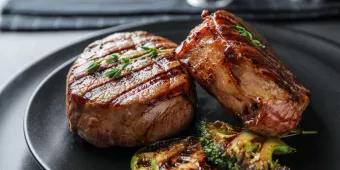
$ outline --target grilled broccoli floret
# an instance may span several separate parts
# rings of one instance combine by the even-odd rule
[[[274,169],[279,169],[283,168],[278,162],[272,158],[273,154],[286,154],[290,153],[295,152],[295,149],[287,145],[283,141],[278,138],[260,136],[248,131],[239,131],[232,128],[229,124],[219,121],[211,123],[206,122],[202,121],[200,125],[201,135],[200,140],[208,161],[217,166],[221,169],[230,169],[234,170],[243,169],[263,169],[267,170]]]
[[[205,122],[201,122],[200,127],[201,134],[200,141],[203,149],[206,155],[208,161],[209,161],[213,164],[218,166],[221,169],[237,169],[236,160],[236,159],[229,156],[225,154],[223,145],[220,145],[220,143],[217,143],[210,139],[214,138],[212,136],[212,135],[208,129],[208,124]],[[224,129],[218,129],[221,130],[226,130]]]

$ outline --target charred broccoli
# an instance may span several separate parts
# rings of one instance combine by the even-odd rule
[[[206,163],[205,156],[198,139],[193,137],[188,137],[184,139],[179,139],[157,142],[138,151],[133,157],[131,161],[131,170],[157,170],[161,169],[164,170],[169,169],[173,170],[200,169],[204,170],[215,169],[214,167]]]
[[[277,160],[273,160],[273,155],[280,154],[286,154],[294,152],[296,150],[286,144],[278,138],[261,136],[245,130],[238,130],[233,128],[229,124],[219,121],[214,122],[201,122],[200,127],[200,138],[190,137],[183,139],[176,139],[157,142],[141,149],[134,155],[131,161],[131,169],[134,170],[191,170],[208,170],[212,169],[235,170],[247,169],[256,170],[285,170],[290,169],[279,164]]]
[[[209,162],[217,166],[221,169],[230,169],[234,170],[241,169],[262,169],[266,170],[275,169],[286,169],[286,167],[282,167],[277,161],[272,158],[273,154],[286,154],[290,153],[295,152],[295,149],[289,146],[282,141],[278,138],[260,136],[248,131],[238,131],[232,128],[229,124],[219,121],[211,123],[206,122],[202,121],[200,125],[201,136],[200,139],[203,149]]]

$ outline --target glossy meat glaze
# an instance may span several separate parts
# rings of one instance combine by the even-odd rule
[[[129,33],[115,33],[101,40],[96,41],[88,46],[71,67],[67,77],[66,104],[68,121],[71,131],[76,132],[83,138],[89,142],[99,147],[118,146],[134,146],[149,143],[173,135],[177,133],[188,125],[192,119],[195,96],[193,90],[192,85],[187,74],[181,69],[180,64],[174,57],[174,50],[177,45],[169,40],[146,32],[138,31]],[[108,77],[104,74],[111,69],[120,68],[122,58],[129,61],[124,70],[123,68],[118,77]],[[87,71],[92,62],[102,60],[100,66],[95,70],[91,72]],[[145,47],[157,49],[157,56],[152,56],[143,48]],[[113,54],[119,57],[113,62],[104,62]]]
[[[245,127],[261,134],[274,136],[283,134],[289,132],[297,126],[301,118],[302,113],[309,103],[309,91],[301,84],[297,81],[291,71],[280,61],[264,38],[263,38],[243,21],[227,11],[219,10],[209,16],[206,10],[202,14],[203,22],[192,30],[186,40],[176,49],[177,57],[190,74],[206,89],[219,100],[222,105],[236,115],[244,123]]]

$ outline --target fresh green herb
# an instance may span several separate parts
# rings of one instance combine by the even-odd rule
[[[278,145],[274,147],[273,152],[275,154],[288,154],[296,152],[296,149],[291,147],[287,145]]]
[[[121,70],[124,70],[131,62],[129,58],[122,58],[123,66],[122,65]]]
[[[94,72],[95,71],[100,67],[102,60],[96,60],[92,62],[86,69],[87,72],[90,73]]]
[[[156,48],[147,47],[143,46],[140,47],[147,52],[151,57],[152,58],[156,58],[158,54],[158,52]]]
[[[87,72],[89,73],[96,72],[94,71],[98,70],[102,63],[103,59],[99,59],[95,60],[92,62],[91,63],[86,69]],[[118,59],[118,55],[114,54],[110,55],[105,61],[106,63],[111,64],[116,60]]]
[[[131,63],[129,58],[122,58],[123,63],[126,64],[130,64]]]
[[[122,72],[131,62],[129,58],[122,58],[121,63],[123,63],[123,65],[119,68],[114,68],[104,73],[104,75],[110,78],[118,78],[120,77]]]
[[[318,131],[311,131],[303,130],[299,128],[298,128],[294,130],[293,130],[289,133],[280,137],[284,138],[293,136],[302,135],[313,135],[318,134]]]
[[[112,54],[106,59],[106,63],[110,64],[114,63],[113,62],[118,60],[118,55],[116,54]]]
[[[109,70],[104,73],[104,75],[110,78],[116,78],[120,77],[123,70],[130,64],[131,64],[131,60],[128,58],[123,58],[118,62],[123,64],[121,66],[120,68],[114,68]],[[101,60],[96,60],[91,63],[86,70],[87,70],[87,72],[91,73],[97,70],[100,66],[103,60],[104,59],[99,59]],[[152,48],[143,46],[141,47],[144,51],[145,49],[146,54],[150,55],[151,58],[156,58],[158,54],[158,52],[156,48]],[[111,64],[118,60],[119,56],[116,54],[112,54],[104,61],[108,64]]]
[[[117,78],[121,76],[122,69],[116,68],[114,68],[110,70],[105,72],[104,74],[106,77],[113,78]]]
[[[235,25],[235,29],[239,32],[241,36],[246,37],[255,47],[260,48],[265,48],[265,44],[264,46],[259,40],[253,38],[253,36],[247,29],[240,25]]]

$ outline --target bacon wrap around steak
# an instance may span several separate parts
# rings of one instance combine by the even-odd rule
[[[263,38],[243,21],[227,11],[220,10],[210,15],[205,10],[202,14],[203,22],[192,30],[187,38],[176,50],[176,56],[191,75],[206,89],[217,98],[220,103],[242,120],[246,128],[261,134],[273,136],[280,135],[289,132],[297,126],[301,118],[302,113],[309,103],[309,91],[301,84],[296,80],[292,73],[275,55],[272,49],[264,38]],[[252,39],[247,34],[242,36],[237,27],[243,28],[251,33]],[[252,40],[256,40],[261,42],[256,44]]]

